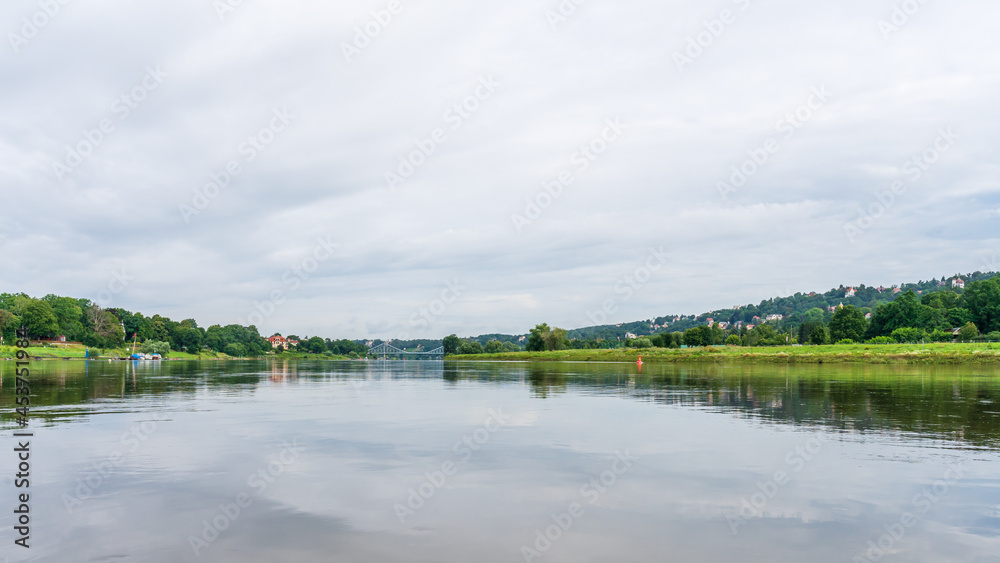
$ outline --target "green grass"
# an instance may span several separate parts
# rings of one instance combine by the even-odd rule
[[[712,347],[681,349],[652,348],[648,349],[578,350],[449,356],[447,360],[534,361],[576,361],[635,362],[641,354],[644,363],[677,363],[698,362],[721,363],[835,363],[915,364],[928,363],[953,364],[977,364],[1000,363],[1000,344],[971,343],[967,344],[933,343],[924,345],[914,344],[868,345],[863,344],[789,347]]]
[[[32,358],[53,359],[85,359],[86,347],[78,344],[55,344],[50,346],[38,347],[30,347],[25,349]],[[171,351],[166,356],[165,360],[213,360],[236,359],[226,354],[209,351],[203,351],[198,355],[177,351]],[[266,356],[271,359],[294,360],[308,359],[317,360],[350,360],[346,356],[309,354],[304,352],[285,352],[285,353]],[[124,358],[132,354],[131,347],[116,349],[105,349],[99,358]],[[10,346],[0,346],[0,359],[11,359],[16,357],[17,348]],[[91,349],[91,354],[95,353],[95,349]]]

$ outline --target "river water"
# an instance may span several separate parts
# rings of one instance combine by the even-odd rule
[[[0,362],[3,437],[0,539],[8,561],[83,562],[300,562],[752,562],[1000,562],[1000,370],[991,367],[789,366],[671,366],[565,363],[323,362],[61,362],[33,363],[29,488],[17,488],[13,362]],[[30,549],[14,545],[17,494],[30,492]]]

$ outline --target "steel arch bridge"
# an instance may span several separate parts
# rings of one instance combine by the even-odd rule
[[[382,343],[369,349],[368,353],[377,356],[399,356],[404,358],[408,356],[421,357],[444,357],[444,351],[443,346],[426,352],[408,352],[386,343]]]

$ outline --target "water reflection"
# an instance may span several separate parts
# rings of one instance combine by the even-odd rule
[[[860,556],[908,512],[916,519],[879,559],[898,561],[1000,561],[1000,375],[990,368],[859,366],[682,366],[614,364],[246,361],[242,362],[39,362],[32,376],[37,465],[35,561],[123,560],[128,561],[525,561],[525,546],[534,561],[849,561]],[[250,501],[195,557],[192,542],[243,493]],[[0,363],[0,402],[8,443],[13,401],[12,363]],[[571,525],[553,533],[575,502],[581,506]],[[502,426],[483,426],[490,410],[505,413]],[[964,472],[936,491],[956,463]],[[97,469],[110,459],[120,460],[104,475]],[[558,535],[547,548],[537,533]],[[302,454],[281,461],[290,444]],[[5,499],[15,492],[9,479],[4,484]],[[399,519],[397,506],[414,512]]]

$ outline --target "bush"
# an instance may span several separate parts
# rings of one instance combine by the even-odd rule
[[[484,350],[481,344],[478,342],[472,341],[474,342],[465,342],[460,345],[457,352],[459,354],[483,354]]]
[[[936,342],[952,342],[954,338],[954,334],[950,331],[946,331],[938,329],[929,334],[928,337],[931,341]]]
[[[891,337],[897,342],[902,343],[916,343],[921,341],[926,338],[926,333],[923,329],[917,328],[908,328],[898,328],[891,333]]]
[[[629,347],[639,349],[652,348],[653,344],[651,340],[646,337],[632,339],[628,344]]]
[[[869,339],[864,343],[868,344],[880,345],[885,344],[892,344],[897,343],[895,339],[891,337],[885,336],[880,336]]]
[[[856,341],[847,337],[836,342],[837,345],[851,345],[856,344]]]
[[[1000,331],[993,331],[980,337],[988,341],[1000,341]]]
[[[727,337],[726,342],[726,346],[741,346],[742,344],[741,338],[737,335],[734,334]]]
[[[496,340],[492,340],[487,343],[484,349],[485,353],[492,354],[500,353],[504,351],[504,347],[502,343]]]
[[[159,354],[165,358],[170,349],[169,343],[162,341],[154,341],[150,340],[143,343],[140,348],[139,351],[146,354]]]
[[[971,322],[969,322],[959,330],[958,337],[959,342],[968,342],[973,340],[979,336],[979,331],[975,324]]]

